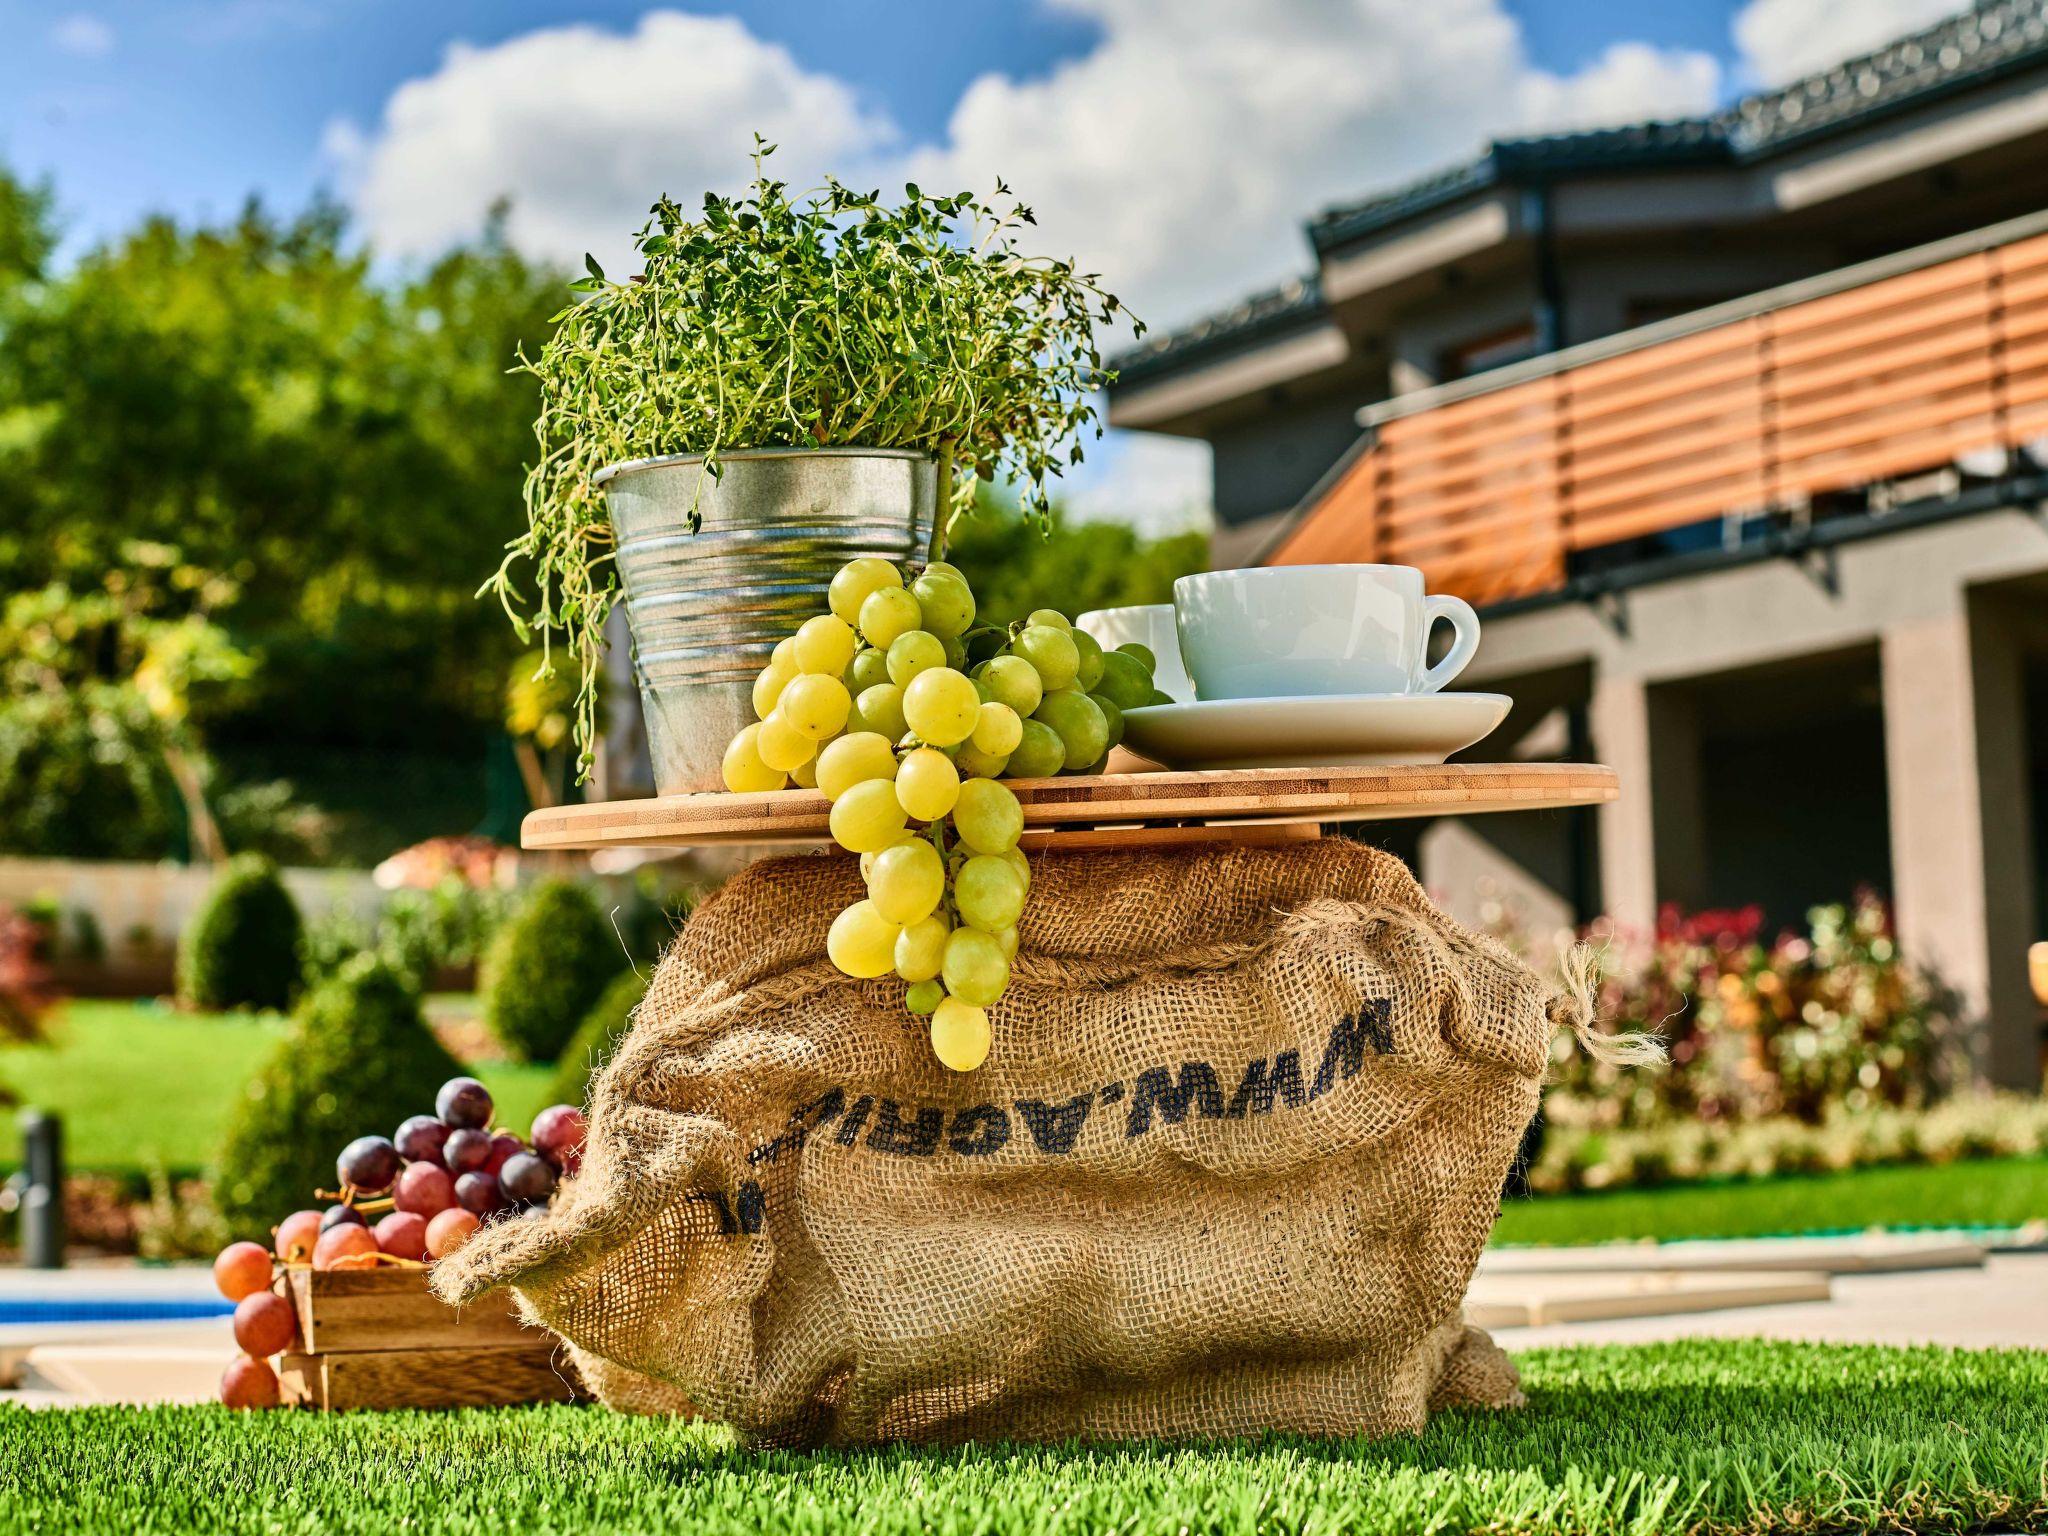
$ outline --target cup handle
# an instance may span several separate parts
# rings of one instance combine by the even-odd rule
[[[1426,692],[1440,691],[1460,674],[1475,654],[1480,637],[1480,623],[1474,610],[1467,602],[1455,596],[1436,594],[1425,597],[1423,607],[1424,644],[1438,619],[1447,619],[1454,626],[1455,638],[1447,654],[1424,674],[1417,691]]]

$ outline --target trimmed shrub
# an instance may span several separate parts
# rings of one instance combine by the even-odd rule
[[[485,1021],[504,1048],[525,1061],[556,1061],[583,1020],[626,962],[619,940],[588,889],[569,881],[550,881],[537,886],[522,907],[498,929],[486,951],[481,970],[480,994]]]
[[[231,1113],[212,1181],[217,1206],[236,1237],[259,1237],[289,1212],[315,1204],[314,1189],[334,1187],[336,1156],[351,1139],[369,1133],[388,1135],[407,1116],[430,1107],[439,1084],[464,1070],[428,1029],[413,992],[375,955],[361,955],[306,995],[286,1034],[254,1074]]]
[[[645,995],[648,983],[639,974],[629,970],[619,975],[605,990],[562,1052],[551,1086],[551,1103],[585,1104],[591,1080],[609,1061],[617,1045],[630,1026],[632,1013]]]
[[[187,1006],[206,1010],[287,1008],[298,990],[302,969],[302,923],[296,906],[269,860],[246,854],[233,859],[212,886],[201,909],[181,937],[177,967],[177,995]]]

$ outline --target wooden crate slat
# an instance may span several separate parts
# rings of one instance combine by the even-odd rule
[[[282,1283],[297,1313],[301,1348],[308,1354],[438,1347],[518,1347],[548,1336],[521,1323],[508,1295],[497,1295],[459,1311],[446,1305],[428,1290],[423,1272],[412,1270],[374,1269],[350,1271],[287,1270]]]
[[[499,1349],[429,1348],[285,1355],[280,1361],[279,1378],[285,1404],[326,1410],[484,1407],[573,1402],[582,1394],[556,1340],[543,1345]]]

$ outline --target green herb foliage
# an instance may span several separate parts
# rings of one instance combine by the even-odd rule
[[[1025,515],[1049,523],[1051,481],[1084,457],[1079,434],[1100,422],[1090,394],[1108,381],[1093,330],[1125,313],[1117,300],[1069,261],[1023,255],[1016,238],[1035,218],[1001,182],[987,201],[965,192],[935,196],[910,183],[900,204],[837,182],[798,196],[764,170],[774,147],[756,138],[755,182],[737,199],[708,194],[697,221],[664,196],[635,240],[645,271],[624,282],[607,278],[593,258],[543,350],[521,363],[541,384],[537,461],[525,486],[529,525],[490,584],[521,634],[568,646],[581,671],[576,739],[588,769],[604,621],[615,595],[609,520],[593,475],[608,464],[660,454],[703,454],[715,476],[722,452],[745,448],[852,446],[921,450],[939,460],[954,517],[972,506],[977,481],[1014,483]]]

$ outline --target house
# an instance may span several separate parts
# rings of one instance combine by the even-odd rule
[[[1205,439],[1214,447],[1217,563],[1399,561],[1481,606],[1486,641],[1460,686],[1511,692],[1515,713],[1475,756],[1606,760],[1624,773],[1624,798],[1597,812],[1439,822],[1394,833],[1432,887],[1467,908],[1480,887],[1510,891],[1531,923],[1578,921],[1600,912],[1648,928],[1660,907],[1762,904],[1775,922],[1869,884],[1891,895],[1907,951],[1932,964],[1974,1005],[1980,1066],[1995,1081],[2040,1085],[2042,1018],[2028,986],[2026,946],[2043,936],[2048,706],[2048,0],[1993,0],[1874,52],[1702,119],[1496,143],[1472,163],[1311,219],[1312,273],[1119,359],[1111,423]]]

